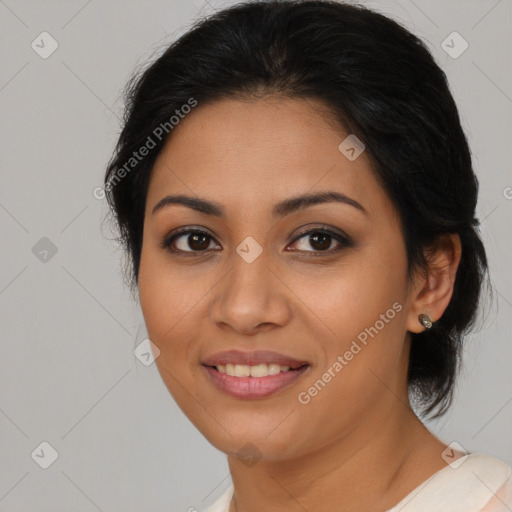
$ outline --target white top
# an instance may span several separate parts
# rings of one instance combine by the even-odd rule
[[[480,453],[468,454],[465,460],[456,461],[435,473],[412,491],[396,505],[386,512],[431,512],[435,511],[450,512],[512,512],[512,468],[499,459]],[[229,506],[234,490],[232,482],[219,499],[203,512],[229,512]]]

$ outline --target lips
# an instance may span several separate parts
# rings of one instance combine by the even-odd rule
[[[202,366],[212,384],[223,393],[232,397],[245,400],[260,399],[268,398],[277,393],[293,386],[309,372],[310,366],[306,364],[300,368],[292,371],[281,372],[275,375],[270,375],[263,377],[238,377],[220,373],[216,368],[208,366]]]
[[[294,370],[310,363],[299,360],[286,355],[271,351],[258,350],[260,351],[245,352],[236,350],[230,350],[217,353],[208,357],[202,361],[203,365],[212,367],[216,366],[229,364],[255,366],[261,364],[277,364],[281,366],[288,366]]]

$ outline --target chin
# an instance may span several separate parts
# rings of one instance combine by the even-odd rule
[[[297,456],[296,450],[297,442],[297,437],[288,430],[276,428],[275,430],[259,427],[253,423],[245,428],[239,425],[231,431],[231,436],[224,430],[220,426],[213,431],[210,424],[206,430],[199,429],[205,438],[218,450],[230,456],[236,456],[249,465],[259,460],[285,460]],[[291,444],[290,439],[296,440]]]

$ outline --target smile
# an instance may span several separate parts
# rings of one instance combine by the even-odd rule
[[[238,364],[215,365],[215,368],[221,373],[237,377],[265,377],[269,375],[276,375],[282,372],[290,371],[290,367],[281,365],[277,364],[260,364],[253,366]]]
[[[209,366],[203,365],[212,383],[220,390],[226,394],[237,398],[248,399],[255,399],[268,397],[279,391],[289,387],[299,380],[308,370],[310,366],[306,364],[296,369],[276,364],[260,364],[253,366],[245,365],[225,364],[227,365]]]

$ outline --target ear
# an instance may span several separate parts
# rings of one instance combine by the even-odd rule
[[[410,307],[407,322],[407,330],[416,333],[423,332],[425,329],[419,321],[418,316],[426,313],[434,323],[441,318],[452,297],[456,274],[461,258],[461,242],[458,234],[447,234],[441,236],[432,248],[425,253],[429,266],[428,270],[420,275],[415,276],[410,299]]]

